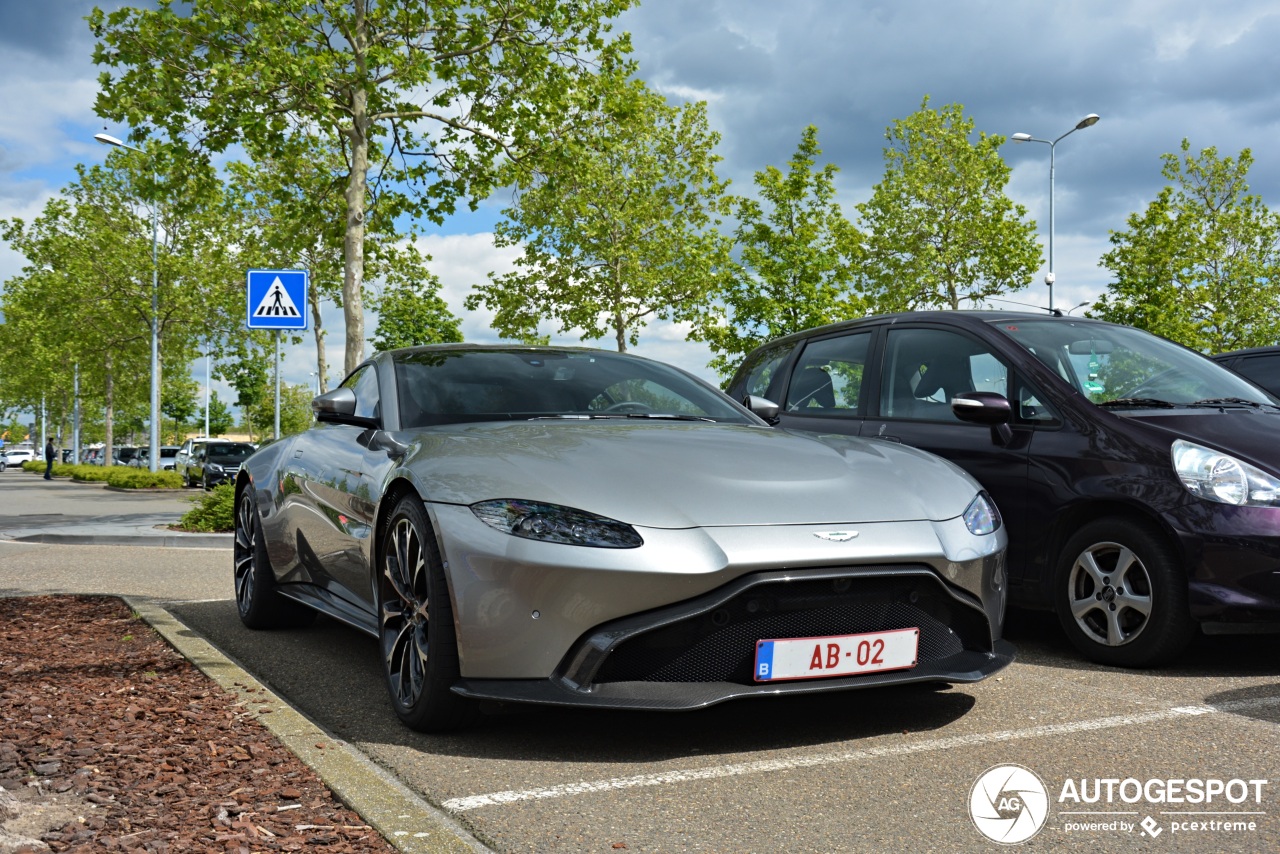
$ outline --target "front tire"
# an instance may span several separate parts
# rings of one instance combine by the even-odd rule
[[[316,618],[314,611],[279,594],[267,551],[252,485],[246,485],[236,506],[233,548],[234,590],[240,619],[245,626],[255,629],[264,629],[306,626]]]
[[[1179,656],[1190,642],[1196,629],[1188,605],[1188,582],[1175,553],[1165,538],[1148,526],[1127,520],[1101,519],[1084,526],[1065,546],[1055,581],[1055,608],[1068,638],[1087,658],[1102,664],[1125,667],[1151,667],[1165,664]]]
[[[400,499],[384,529],[376,588],[379,625],[379,645],[386,684],[397,716],[412,729],[424,732],[440,732],[462,727],[474,720],[477,710],[475,702],[451,692],[451,687],[460,677],[459,657],[451,603],[438,546],[421,501],[414,494]]]

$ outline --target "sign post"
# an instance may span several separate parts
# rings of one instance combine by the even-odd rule
[[[274,439],[280,438],[280,400],[279,343],[281,330],[304,330],[308,328],[306,307],[309,288],[309,272],[305,270],[282,270],[252,269],[247,271],[247,328],[252,329],[269,329],[275,331],[275,406]]]

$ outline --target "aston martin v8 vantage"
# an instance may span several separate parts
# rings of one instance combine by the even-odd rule
[[[338,388],[314,399],[314,427],[261,449],[243,464],[236,481],[235,592],[241,620],[252,629],[296,625],[321,612],[376,638],[393,707],[405,725],[427,732],[468,723],[482,700],[653,710],[695,709],[734,698],[859,688],[906,682],[973,682],[1002,669],[1015,653],[1003,636],[1005,534],[998,509],[968,474],[935,455],[887,442],[776,430],[710,385],[678,369],[642,358],[590,349],[443,345],[381,352],[357,368]]]

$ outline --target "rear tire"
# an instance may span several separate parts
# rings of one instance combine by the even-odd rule
[[[384,529],[376,581],[380,651],[386,683],[396,715],[411,729],[424,732],[439,732],[460,728],[474,721],[478,711],[476,702],[453,693],[450,687],[460,679],[459,654],[450,598],[437,542],[421,501],[413,494],[400,499]]]
[[[245,626],[255,629],[263,629],[306,626],[315,620],[316,613],[311,609],[280,595],[270,561],[252,487],[248,485],[243,491],[236,507],[233,548],[234,589],[240,619]]]
[[[1177,659],[1194,636],[1196,625],[1189,613],[1187,578],[1170,543],[1150,526],[1123,519],[1101,519],[1085,525],[1064,547],[1054,586],[1055,609],[1070,641],[1088,658],[1102,664],[1125,667],[1154,667]]]

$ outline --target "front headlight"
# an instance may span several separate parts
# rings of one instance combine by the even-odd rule
[[[1180,439],[1172,443],[1172,455],[1174,467],[1183,484],[1192,494],[1211,501],[1240,506],[1272,506],[1280,504],[1280,479],[1229,455]]]
[[[998,510],[988,494],[983,491],[978,493],[965,511],[963,516],[967,529],[975,535],[990,535],[1000,528],[1002,521]]]
[[[580,510],[552,504],[511,499],[497,499],[472,504],[470,508],[479,519],[495,529],[520,537],[546,542],[604,548],[636,548],[643,544],[642,538],[629,524]]]
[[[214,463],[208,463],[207,468],[210,473],[220,474],[224,471],[222,466],[218,464]]]

